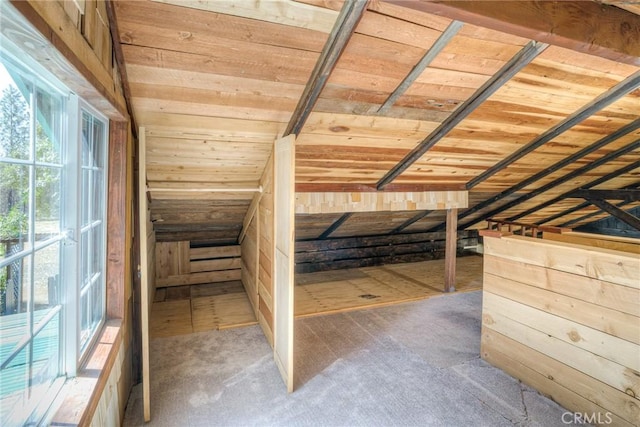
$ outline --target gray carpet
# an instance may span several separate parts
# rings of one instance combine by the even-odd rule
[[[417,302],[370,310],[296,320],[296,356],[297,390],[288,395],[272,358],[272,351],[258,326],[152,340],[151,347],[152,426],[438,426],[562,426],[563,408],[479,359],[481,292],[442,296]],[[136,385],[130,398],[125,417],[125,426],[143,426],[141,387]]]

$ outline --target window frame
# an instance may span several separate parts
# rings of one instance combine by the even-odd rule
[[[34,325],[33,314],[33,299],[35,260],[38,252],[54,245],[59,245],[58,256],[59,283],[67,282],[67,286],[62,286],[59,305],[44,317],[50,320],[57,315],[60,328],[57,344],[58,358],[58,376],[52,380],[45,398],[29,403],[25,421],[38,421],[44,416],[67,379],[75,377],[90,356],[108,319],[107,311],[108,221],[109,202],[108,191],[110,172],[110,120],[66,87],[55,77],[34,60],[16,54],[19,50],[9,41],[0,35],[0,60],[3,65],[27,79],[32,89],[28,100],[30,117],[29,148],[29,160],[0,158],[2,164],[20,164],[29,168],[28,222],[27,233],[29,247],[0,260],[3,269],[13,261],[22,259],[29,260],[29,308],[28,335],[24,335],[27,343],[19,345],[22,349],[30,345],[47,322],[40,321]],[[99,189],[91,189],[101,193],[100,226],[99,285],[101,294],[100,321],[91,328],[91,334],[84,346],[80,349],[80,337],[82,328],[80,312],[81,308],[82,270],[80,264],[82,247],[79,243],[82,230],[82,128],[83,111],[102,123],[101,141],[102,181]],[[50,164],[38,160],[36,153],[36,129],[38,117],[34,116],[37,87],[58,95],[61,101],[60,111],[56,112],[61,121],[59,159],[58,165]],[[59,225],[60,232],[41,241],[36,240],[36,213],[37,205],[35,191],[37,166],[57,167],[60,171]],[[11,353],[23,351],[17,348]]]

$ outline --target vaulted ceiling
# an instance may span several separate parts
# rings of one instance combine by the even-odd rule
[[[239,235],[244,215],[257,189],[275,139],[284,133],[327,42],[345,36],[348,40],[296,139],[296,191],[344,191],[469,189],[470,209],[459,213],[461,227],[482,227],[487,216],[557,226],[574,220],[574,225],[603,217],[604,213],[577,220],[600,209],[569,194],[577,188],[617,189],[640,184],[640,6],[625,1],[611,6],[594,2],[482,2],[370,1],[351,36],[332,31],[344,3],[332,0],[268,1],[117,0],[114,5],[132,112],[138,126],[146,128],[148,186],[158,239],[232,241]],[[356,213],[345,220],[336,236],[434,230],[441,226],[444,216],[437,212]],[[340,215],[334,214],[298,218],[297,238],[318,238]]]

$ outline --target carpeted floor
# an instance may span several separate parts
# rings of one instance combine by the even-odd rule
[[[152,426],[393,426],[564,426],[561,407],[479,359],[481,291],[442,296],[415,302],[369,310],[300,319],[296,321],[296,391],[288,395],[272,358],[272,351],[258,326],[154,339],[151,343]],[[125,426],[143,426],[141,387],[136,385],[131,395],[125,417]]]

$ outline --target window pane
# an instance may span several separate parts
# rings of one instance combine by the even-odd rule
[[[28,247],[29,239],[28,227],[29,197],[29,166],[5,163],[0,163],[0,208],[0,255],[4,257],[10,256]]]
[[[36,252],[35,257],[34,288],[34,310],[44,310],[55,306],[60,303],[60,291],[59,286],[60,280],[59,276],[60,270],[60,241]]]
[[[91,148],[93,144],[92,141],[93,134],[92,129],[92,116],[85,112],[82,112],[82,139],[81,143],[82,151],[82,166],[87,167],[91,166]]]
[[[102,251],[103,246],[102,225],[98,225],[92,229],[91,244],[91,274],[92,276],[102,271],[103,249]]]
[[[82,168],[82,198],[81,203],[82,209],[82,226],[87,226],[90,222],[91,193],[91,170]]]
[[[31,255],[15,260],[0,271],[0,311],[2,316],[26,312],[28,309],[29,296],[31,283],[31,270],[30,265]]]
[[[94,124],[93,129],[94,132],[93,137],[92,151],[93,161],[93,166],[100,168],[104,168],[104,149],[103,149],[106,145],[104,130],[105,127],[103,123],[95,119],[93,123]]]
[[[29,102],[31,89],[29,84],[25,84],[19,77],[16,85],[12,75],[11,77],[7,77],[9,85],[4,88],[0,96],[0,157],[4,157],[16,159],[27,160],[30,158],[30,124],[31,116]],[[1,64],[3,75],[8,76],[4,68]]]
[[[33,391],[37,394],[45,394],[53,380],[60,375],[60,350],[59,346],[60,338],[60,315],[58,312],[35,337],[33,340],[33,362],[32,385],[37,388]]]
[[[90,314],[91,300],[91,287],[89,286],[81,292],[80,319],[80,345],[81,349],[84,349],[89,340],[91,331],[90,324],[91,318]]]
[[[4,409],[0,413],[0,425],[7,426],[13,426],[24,424],[25,412],[29,414],[29,392],[28,388],[29,382],[29,364],[30,346],[28,343],[4,369],[0,370],[0,407]],[[2,361],[6,360],[6,356],[10,355],[18,340],[11,345],[3,341],[0,351],[3,355]],[[20,334],[18,337],[23,338]]]
[[[91,326],[92,330],[96,330],[96,329],[102,320],[104,309],[104,286],[102,286],[102,281],[100,276],[97,281],[93,284],[92,289],[92,303],[91,314],[92,312]]]
[[[82,289],[88,283],[89,279],[90,270],[89,269],[89,264],[91,256],[90,251],[90,229],[89,229],[82,232],[81,237],[81,246],[80,263],[82,266],[81,285]]]
[[[92,193],[93,197],[92,198],[91,215],[93,221],[99,220],[103,218],[104,214],[103,210],[104,208],[103,176],[103,172],[95,169],[92,173],[93,180]]]
[[[36,93],[36,161],[43,162],[61,164],[62,107],[62,103],[59,96],[50,94],[38,89]]]
[[[60,224],[60,204],[62,187],[61,184],[61,170],[57,168],[41,166],[36,166],[36,207],[35,216],[36,222],[35,227],[36,241],[45,240],[55,236],[59,235],[61,229]]]

